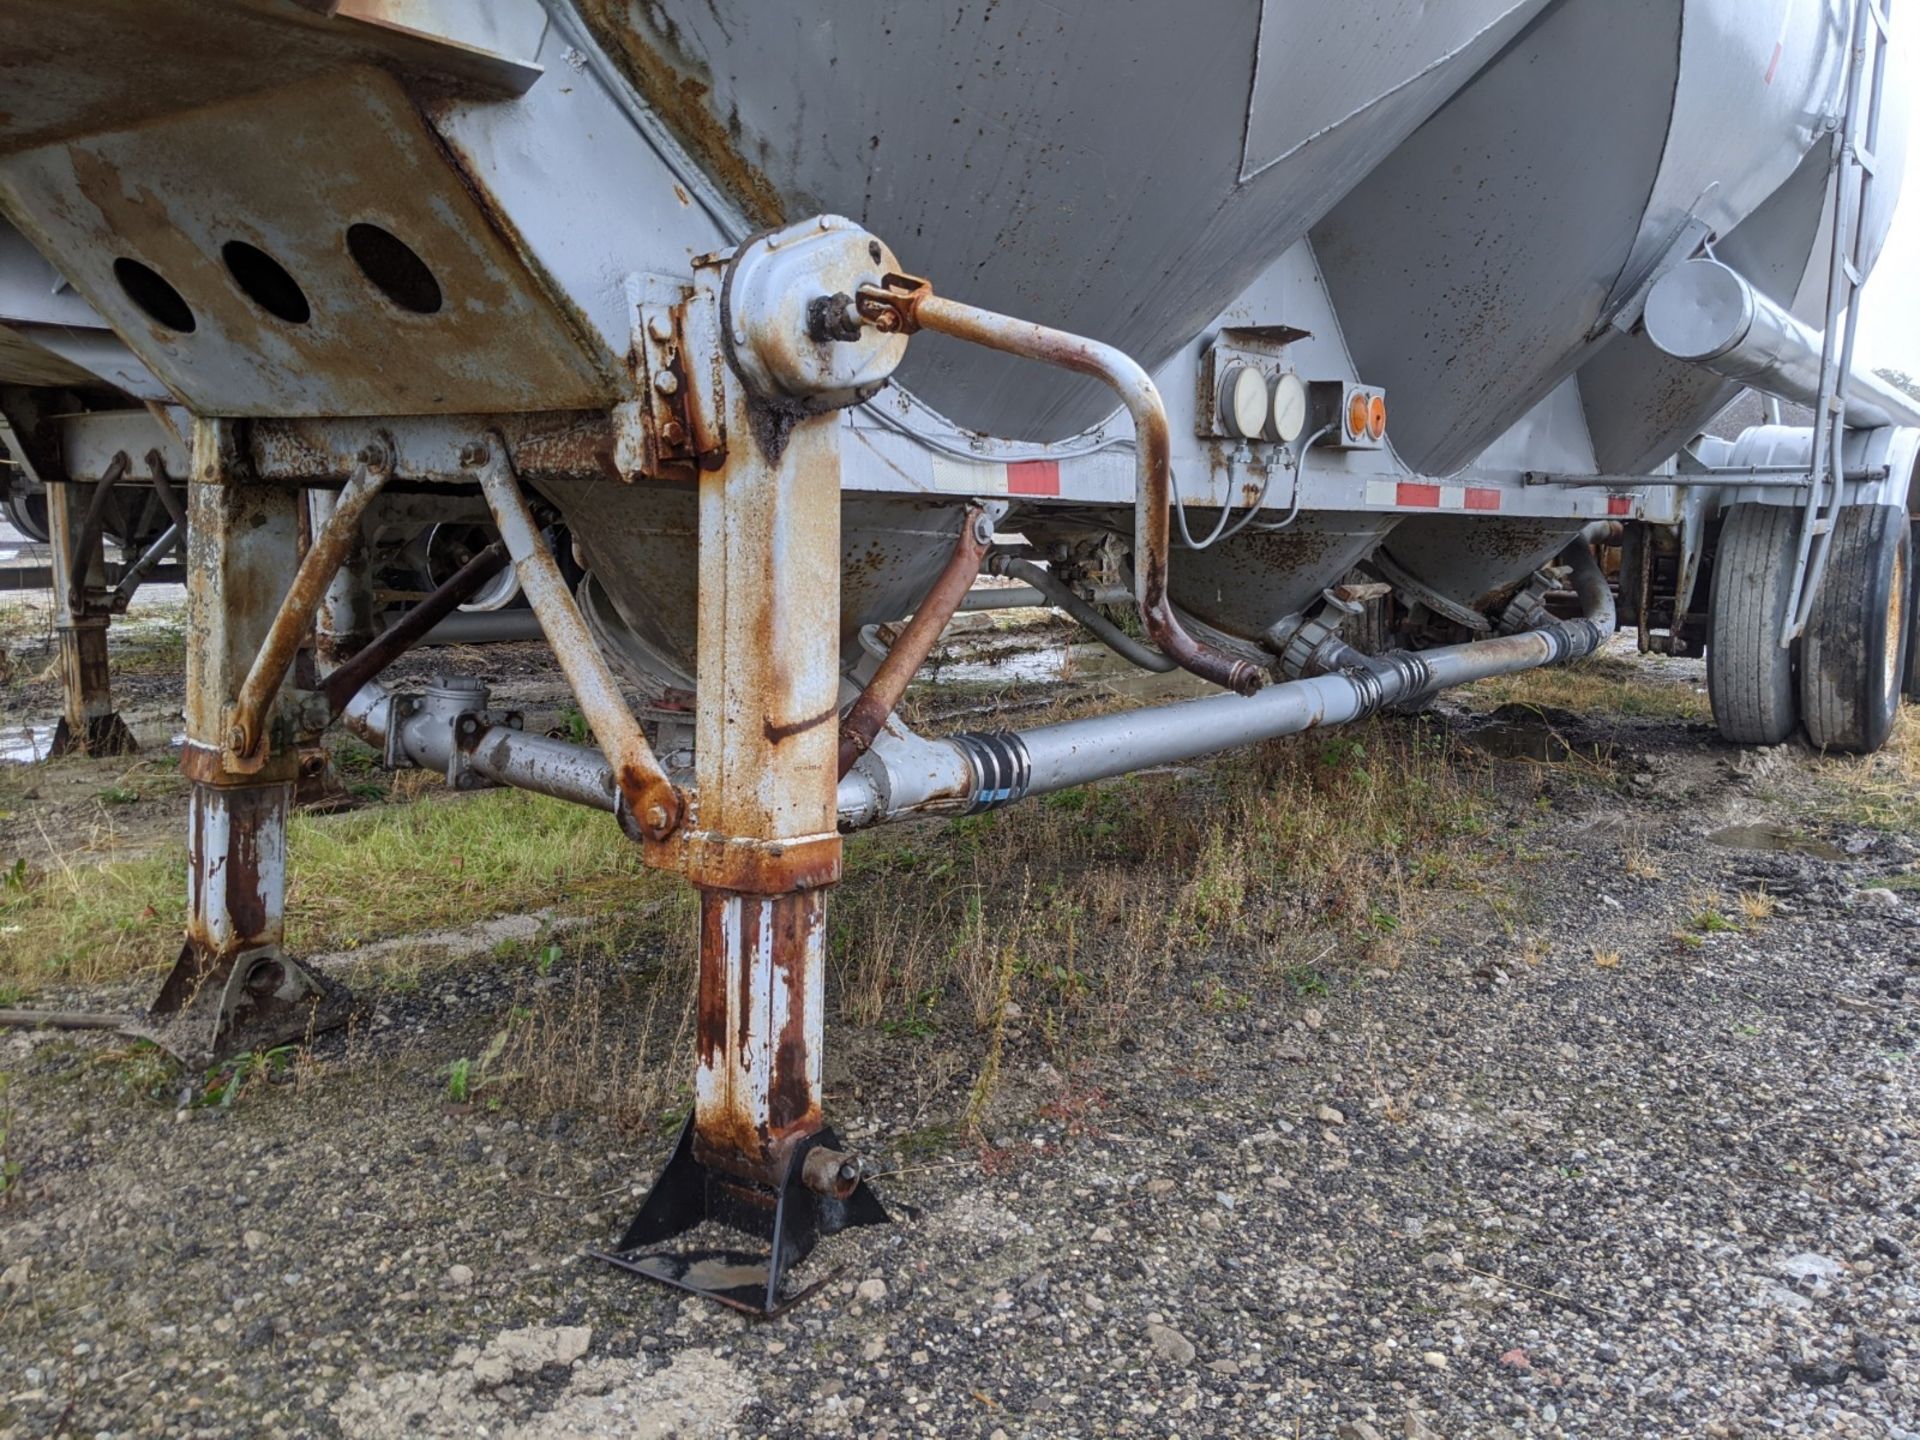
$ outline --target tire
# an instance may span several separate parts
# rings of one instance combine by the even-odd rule
[[[1896,506],[1853,506],[1842,510],[1836,522],[1828,567],[1804,637],[1800,684],[1802,708],[1810,741],[1822,748],[1860,754],[1876,752],[1888,738],[1898,711],[1908,651],[1912,590],[1910,526],[1904,509]]]
[[[1913,563],[1914,557],[1920,554],[1920,520],[1909,520],[1909,566],[1910,574],[1908,626],[1908,638],[1902,690],[1906,699],[1920,702],[1920,620],[1915,619],[1920,616],[1920,566]]]
[[[1782,743],[1794,733],[1799,720],[1792,651],[1778,643],[1785,624],[1800,512],[1790,507],[1741,502],[1727,509],[1714,557],[1707,659],[1708,686],[1713,716],[1724,739],[1736,744],[1771,745]]]

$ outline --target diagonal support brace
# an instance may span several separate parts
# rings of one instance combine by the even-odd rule
[[[636,838],[659,843],[677,830],[685,809],[684,800],[663,771],[592,636],[554,557],[538,532],[499,434],[483,445],[469,446],[464,461],[477,466],[480,485],[529,603],[569,683],[582,714],[613,770],[621,805],[618,815],[623,828]]]
[[[265,715],[281,687],[304,638],[311,632],[315,614],[327,589],[357,537],[366,509],[385,486],[392,470],[391,452],[384,444],[369,447],[342,490],[332,516],[310,545],[225,718],[222,763],[235,772],[257,771],[265,762]]]

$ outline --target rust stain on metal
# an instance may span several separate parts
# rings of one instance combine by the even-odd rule
[[[699,927],[699,952],[702,960],[699,967],[696,1009],[696,1049],[701,1066],[715,1067],[725,1052],[727,1005],[725,964],[711,963],[708,957],[724,956],[725,943],[722,919],[724,897],[717,893],[703,893],[701,897]]]
[[[679,872],[702,888],[765,896],[823,887],[837,883],[842,876],[842,846],[837,833],[784,841],[748,841],[707,832],[681,831],[674,842],[648,847],[649,864]]]
[[[771,904],[773,985],[785,989],[784,1022],[777,1033],[770,1065],[768,1125],[775,1136],[789,1137],[814,1131],[821,1124],[820,1099],[814,1076],[808,1022],[818,1023],[819,1016],[810,1014],[809,967],[824,963],[824,954],[816,953],[815,939],[824,923],[824,893],[816,890],[776,898]]]
[[[257,942],[266,933],[268,922],[266,901],[262,891],[262,870],[260,857],[258,820],[245,805],[235,805],[230,810],[225,892],[226,907],[233,929],[232,948],[237,951]]]
[[[697,1044],[700,1061],[695,1127],[696,1153],[707,1163],[730,1173],[777,1184],[795,1147],[821,1126],[817,1048],[820,1023],[818,966],[823,962],[824,898],[818,891],[763,897],[707,888],[701,894],[701,938]]]
[[[737,122],[721,121],[707,104],[712,84],[698,75],[691,59],[678,52],[678,29],[655,7],[642,7],[625,0],[581,0],[577,7],[606,52],[616,60],[639,92],[705,172],[733,196],[756,226],[775,227],[788,219],[778,190],[766,175],[740,152]],[[645,32],[650,25],[658,25],[657,39]]]
[[[0,169],[5,204],[43,251],[69,257],[72,283],[121,333],[152,371],[199,411],[229,415],[415,414],[604,405],[620,390],[614,357],[511,244],[394,76],[362,66],[340,70],[196,109],[189,108],[9,158]],[[448,302],[424,312],[370,298],[367,280],[338,239],[343,218],[377,226],[411,249],[432,273]],[[261,248],[295,278],[311,310],[297,323],[268,313],[237,289],[220,256],[230,238]],[[126,297],[111,268],[119,256],[151,266],[177,289],[196,318],[190,335],[154,324]],[[214,353],[245,354],[246,365],[209,363]]]
[[[741,897],[735,902],[739,919],[739,935],[737,956],[738,982],[731,1018],[734,1030],[734,1043],[742,1064],[751,1069],[750,1057],[755,1019],[762,1018],[757,1015],[756,984],[765,979],[757,973],[761,942],[761,924],[764,907],[751,897]]]
[[[815,715],[798,721],[777,724],[769,717],[763,720],[762,728],[764,737],[771,743],[778,744],[828,722],[837,712],[837,707],[831,707]]]

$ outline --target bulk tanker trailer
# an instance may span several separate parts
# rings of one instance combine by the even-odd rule
[[[1730,742],[1878,748],[1914,675],[1910,519],[1920,405],[1854,362],[1858,308],[1900,188],[1907,97],[1889,75],[1889,0],[945,0],[487,0],[0,0],[0,432],[12,505],[45,507],[72,743],[121,743],[106,676],[106,534],[138,563],[184,543],[190,617],[184,770],[192,782],[188,933],[150,1018],[171,1046],[198,1059],[307,1032],[345,1013],[350,998],[283,947],[286,816],[302,743],[343,722],[398,766],[432,766],[456,786],[519,785],[593,807],[700,892],[697,1104],[666,1172],[614,1253],[644,1272],[766,1311],[816,1236],[884,1214],[820,1110],[825,906],[846,832],[911,815],[954,814],[1407,704],[1463,681],[1583,658],[1624,626],[1645,650],[1705,658],[1716,723]],[[1209,694],[1025,731],[917,735],[893,711],[936,636],[981,572],[1021,577],[1144,668],[1190,671]],[[596,737],[593,749],[523,734],[475,682],[383,689],[386,662],[511,571]],[[425,600],[382,629],[371,601],[380,538],[439,526],[471,538]],[[751,1284],[655,1250],[709,1218],[772,1238]],[[1811,408],[1812,422],[1713,438],[1709,422],[1745,391]],[[651,742],[631,702],[691,692],[690,744]],[[1130,636],[1087,602],[1116,571],[1139,614]],[[863,629],[910,616],[886,647],[861,644]],[[292,665],[317,625],[318,670]]]

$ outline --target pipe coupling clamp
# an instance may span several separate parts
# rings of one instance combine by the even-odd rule
[[[965,733],[949,737],[968,759],[973,778],[973,798],[965,813],[977,813],[1016,802],[1027,795],[1031,780],[1031,760],[1025,743],[1016,732],[1003,731],[991,733]]]

